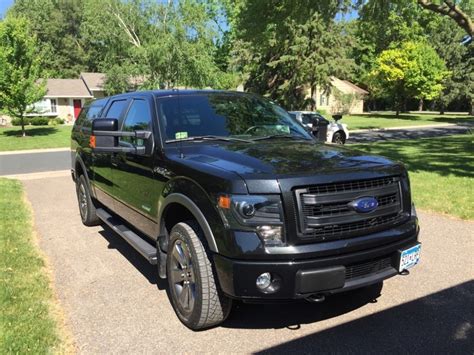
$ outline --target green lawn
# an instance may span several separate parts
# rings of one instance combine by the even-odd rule
[[[24,200],[22,186],[18,181],[4,179],[0,179],[0,277],[1,281],[0,292],[0,354],[18,354],[31,353],[40,354],[64,352],[58,324],[53,315],[54,303],[43,259],[38,253],[32,233],[31,213]]]
[[[417,207],[459,217],[463,219],[474,219],[474,135],[470,134],[436,138],[432,138],[351,145],[350,147],[365,151],[371,154],[383,155],[404,163],[409,171],[413,196]]]
[[[372,114],[350,115],[343,116],[342,122],[348,124],[349,130],[364,129],[372,129],[397,127],[416,126],[437,124],[456,123],[469,122],[474,124],[474,116],[450,115],[414,114],[400,114],[398,117],[391,113],[376,113]]]
[[[70,137],[72,126],[27,126],[27,137],[21,137],[21,127],[4,128],[0,128],[0,151],[24,150],[31,149],[70,147]]]

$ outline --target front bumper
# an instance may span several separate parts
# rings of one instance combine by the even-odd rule
[[[400,250],[405,249],[417,243],[418,235],[418,229],[415,234],[402,240],[375,248],[341,255],[298,261],[246,261],[232,259],[216,254],[214,258],[220,285],[225,294],[233,298],[247,300],[279,300],[304,298],[314,294],[332,294],[362,287],[378,282],[398,274],[397,268]],[[259,275],[269,271],[275,278],[278,289],[272,293],[265,293],[256,288],[256,280]]]

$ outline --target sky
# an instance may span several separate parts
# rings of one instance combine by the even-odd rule
[[[14,0],[0,0],[0,18],[4,17],[9,7],[13,4]]]

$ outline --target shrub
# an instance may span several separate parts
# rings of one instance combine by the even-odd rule
[[[20,118],[12,118],[11,123],[14,126],[21,126],[21,122]],[[30,119],[26,117],[24,117],[24,123],[25,125],[29,125],[30,123]]]
[[[35,126],[48,125],[49,121],[49,118],[45,117],[40,117],[41,116],[37,117],[33,117],[31,120],[31,125]]]
[[[49,119],[48,125],[52,125],[52,126],[64,124],[65,120],[61,118],[58,117],[56,118]]]

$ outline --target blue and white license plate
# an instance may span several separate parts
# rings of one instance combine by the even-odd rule
[[[408,249],[401,251],[399,267],[399,272],[401,272],[410,268],[414,266],[419,262],[420,258],[421,248],[421,244],[418,244]]]

